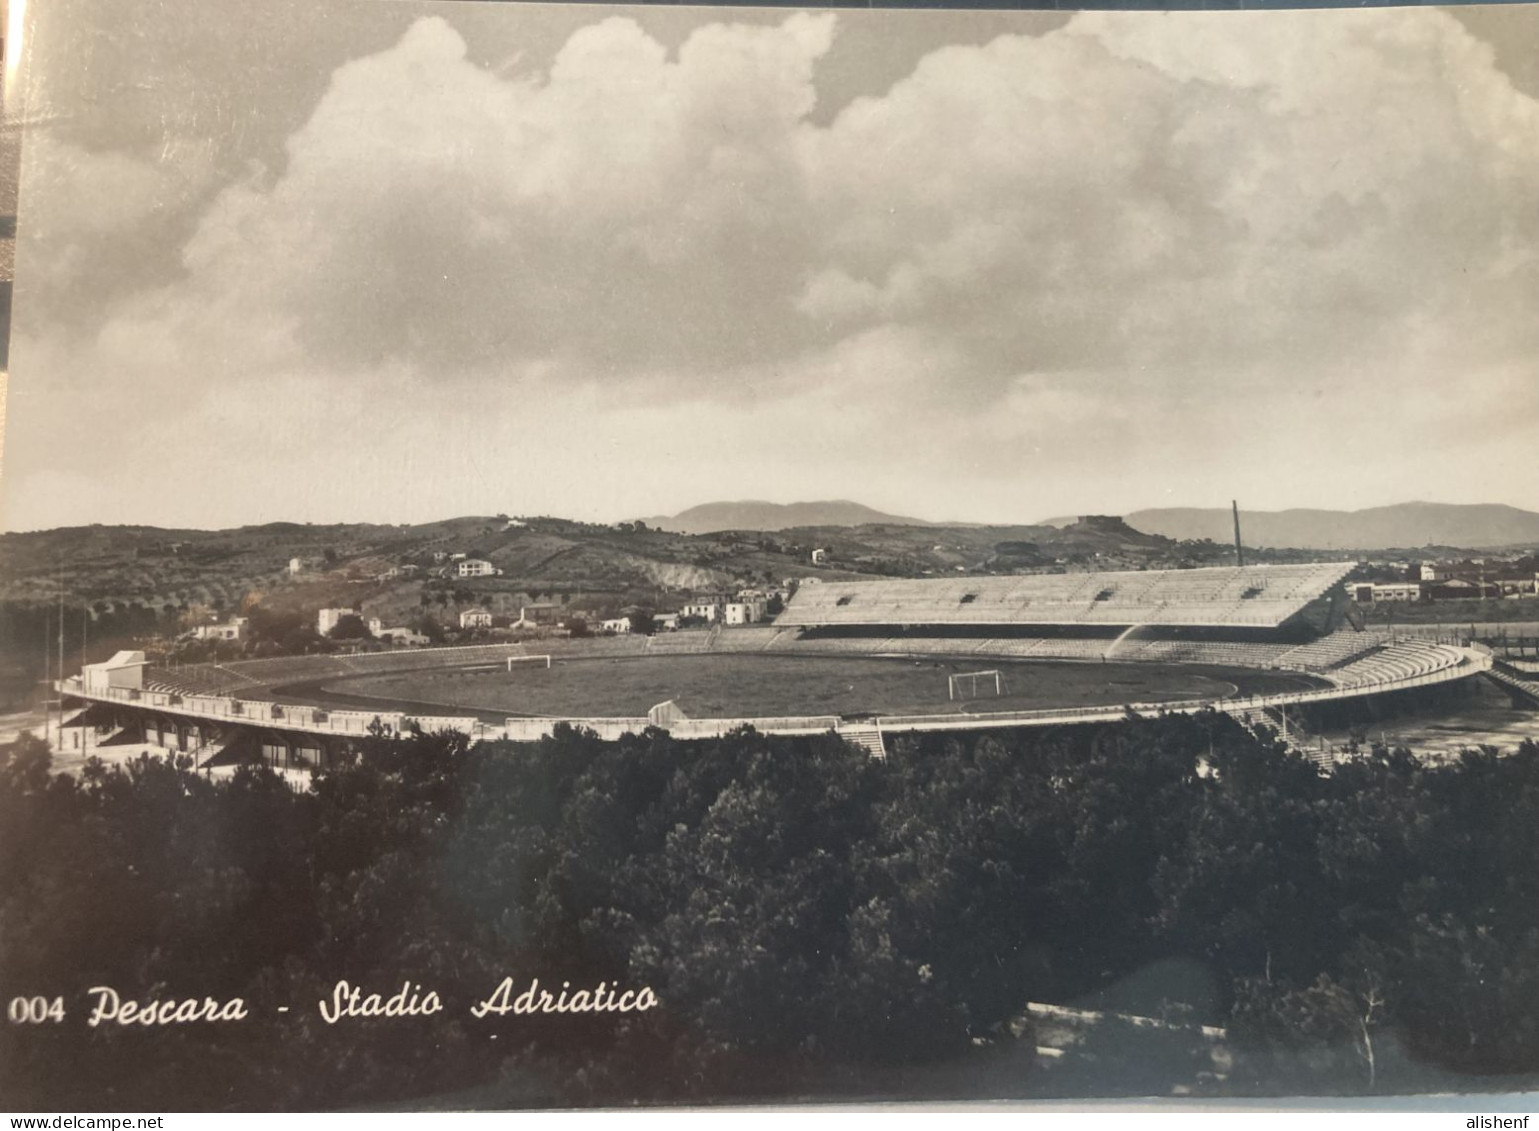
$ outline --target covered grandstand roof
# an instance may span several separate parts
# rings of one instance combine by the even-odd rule
[[[1019,576],[837,582],[800,587],[776,621],[780,626],[1003,624],[1074,625],[1137,625],[1278,627],[1340,583],[1355,566],[1352,562]]]

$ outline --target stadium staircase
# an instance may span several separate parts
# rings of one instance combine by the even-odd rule
[[[1515,702],[1530,708],[1539,707],[1539,682],[1533,682],[1522,678],[1506,664],[1497,663],[1483,673],[1487,679],[1509,695]]]
[[[185,752],[192,757],[194,769],[203,770],[211,768],[212,764],[234,744],[239,737],[232,732],[202,741],[195,747]]]
[[[885,760],[886,754],[883,735],[879,725],[874,722],[842,723],[837,729],[837,734],[847,742],[866,751],[869,756],[881,760]]]
[[[1306,758],[1324,772],[1333,769],[1336,763],[1336,754],[1331,744],[1311,732],[1293,715],[1287,716],[1285,728],[1282,710],[1276,707],[1255,707],[1229,712],[1233,717],[1259,736],[1262,727],[1286,744],[1290,750]]]

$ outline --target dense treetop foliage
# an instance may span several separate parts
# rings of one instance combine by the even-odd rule
[[[455,735],[370,739],[352,763],[299,792],[262,767],[220,782],[158,760],[55,776],[44,745],[27,737],[0,752],[0,995],[63,995],[71,1014],[63,1024],[6,1025],[0,1050],[0,1092],[12,1108],[255,1109],[415,1103],[502,1106],[924,1093],[934,1067],[964,1065],[1012,1042],[1032,1043],[1025,1003],[1106,1003],[1149,1015],[1183,1001],[1191,1018],[1227,1027],[1233,1070],[1204,1086],[1232,1092],[1415,1090],[1497,1076],[1500,1087],[1539,1069],[1539,746],[1429,767],[1405,752],[1373,751],[1330,774],[1218,714],[1051,730],[898,739],[887,762],[872,761],[832,736],[795,740],[743,731],[717,741],[677,742],[661,730],[611,743],[565,728],[540,743],[474,745]],[[650,986],[662,1004],[650,1012],[472,1017],[505,976],[518,987]],[[243,1022],[88,1028],[85,990],[108,985],[137,1000],[241,996],[250,1014]],[[446,1008],[433,1017],[322,1020],[316,1007],[341,979],[390,995],[406,984],[436,991]],[[1095,1077],[1021,1070],[986,1086],[1001,1095],[1162,1090],[1161,1081],[1116,1071]],[[1187,995],[1149,971],[1195,969],[1208,992]]]

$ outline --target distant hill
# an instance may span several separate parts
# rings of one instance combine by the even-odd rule
[[[1432,545],[1473,549],[1539,543],[1539,513],[1504,505],[1413,502],[1353,511],[1298,509],[1273,512],[1241,510],[1241,529],[1246,545],[1316,549],[1352,549],[1413,548]],[[1220,543],[1233,541],[1232,512],[1225,508],[1157,508],[1125,514],[1126,522],[1138,530],[1181,540],[1208,538]],[[1057,519],[1051,525],[1063,525],[1068,519]]]
[[[782,504],[753,500],[709,503],[693,507],[672,516],[656,516],[642,519],[649,526],[677,533],[702,534],[726,530],[773,531],[812,527],[850,527],[874,524],[917,526],[932,526],[936,524],[920,519],[887,514],[855,502],[844,500]]]

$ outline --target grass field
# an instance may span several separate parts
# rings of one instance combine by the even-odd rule
[[[335,679],[284,688],[285,696],[342,707],[381,708],[390,705],[425,713],[475,713],[490,718],[519,715],[590,717],[643,715],[653,705],[672,699],[691,717],[722,717],[1008,710],[1121,704],[1297,690],[1321,685],[1306,676],[1241,669],[1123,663],[1010,663],[970,661],[716,654],[712,655],[558,660],[552,668],[518,664],[511,672],[499,668],[421,671]],[[959,703],[948,700],[948,674],[995,668],[1003,673],[1004,695],[985,694]]]

